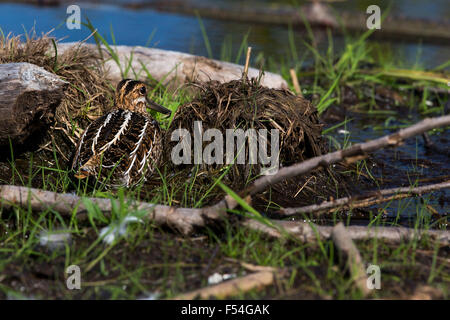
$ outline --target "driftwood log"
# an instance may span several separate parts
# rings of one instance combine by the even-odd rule
[[[105,213],[111,212],[114,201],[118,204],[117,200],[104,198],[86,198],[83,202],[83,198],[74,194],[64,193],[56,193],[39,189],[16,186],[0,185],[0,196],[1,206],[7,207],[16,205],[22,207],[26,207],[30,205],[31,209],[37,211],[52,210],[59,213],[63,216],[69,216],[75,213],[80,217],[84,215],[89,211],[84,201],[89,201],[95,206]],[[223,214],[218,208],[210,207],[201,208],[197,209],[193,208],[178,208],[165,205],[160,205],[152,203],[136,201],[129,201],[129,210],[133,209],[147,212],[146,218],[157,225],[161,225],[168,226],[183,234],[189,234],[193,232],[195,228],[201,228],[206,226],[209,221],[217,222]],[[235,206],[230,198],[229,206]]]
[[[240,79],[244,70],[244,66],[232,63],[215,60],[180,52],[138,46],[134,47],[128,46],[117,46],[111,45],[110,47],[114,50],[120,61],[120,66],[113,60],[109,51],[103,45],[101,48],[101,55],[104,60],[107,73],[107,79],[116,84],[125,77],[135,77],[143,81],[147,80],[147,70],[153,78],[159,81],[171,88],[176,88],[180,85],[194,81],[198,81],[203,82],[211,80],[216,80],[220,82],[227,82],[233,80]],[[288,88],[287,82],[280,75],[269,72],[265,72],[262,78],[261,85],[271,88]],[[74,43],[58,43],[57,48],[58,54],[62,54],[64,51],[73,46],[89,46],[94,50],[98,50],[97,45],[76,42]],[[248,68],[248,74],[249,78],[258,77],[260,70],[253,68]],[[127,66],[131,66],[130,70],[127,75],[122,73]]]
[[[63,81],[57,76],[35,65],[27,63],[11,63],[7,64],[0,64],[0,145],[3,149],[9,146],[9,140],[16,145],[22,144],[32,135],[34,139],[36,133],[43,134],[42,129],[47,127],[52,122],[56,108],[62,100],[67,82]]]

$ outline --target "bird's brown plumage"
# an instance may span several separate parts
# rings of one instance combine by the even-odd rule
[[[157,122],[151,118],[146,109],[148,107],[156,109],[161,112],[170,113],[170,111],[146,99],[147,90],[145,84],[139,81],[125,79],[120,82],[116,90],[115,109],[97,119],[88,126],[82,135],[76,149],[72,165],[72,169],[76,172],[75,177],[80,179],[92,176],[109,186],[132,186],[136,184],[147,175],[152,172],[159,163],[162,150],[162,136],[160,128]]]

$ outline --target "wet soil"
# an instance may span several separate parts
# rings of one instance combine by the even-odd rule
[[[16,291],[16,295],[0,292],[0,299],[108,299],[133,298],[144,299],[155,294],[170,295],[171,292],[186,292],[206,286],[208,277],[215,273],[242,276],[251,272],[240,265],[239,261],[258,264],[251,256],[229,259],[214,240],[206,235],[201,235],[191,238],[180,238],[163,230],[148,231],[145,240],[132,236],[113,247],[103,259],[88,271],[82,273],[82,290],[68,290],[66,284],[64,249],[51,252],[46,247],[36,246],[32,254],[21,260],[6,266],[1,275],[0,283]],[[387,299],[408,299],[415,295],[417,290],[427,283],[432,267],[434,248],[425,246],[419,250],[406,250],[407,257],[402,256],[392,259],[396,246],[384,245],[378,248],[378,263],[383,266],[383,290],[379,291],[381,297]],[[319,293],[315,283],[302,268],[295,265],[295,260],[284,259],[282,268],[290,273],[297,269],[298,273],[290,285],[285,277],[274,285],[259,292],[246,293],[243,298],[252,298],[257,297],[267,299],[327,299],[339,297]],[[328,262],[316,254],[318,249],[307,245],[300,248],[301,255],[307,257],[317,256],[317,263],[307,267],[317,279],[325,279],[329,277]],[[84,235],[77,237],[72,246],[73,251],[86,249],[98,238],[94,231],[86,229]],[[445,246],[438,250],[437,266],[444,273],[450,274],[450,250]],[[370,260],[373,242],[365,241],[357,243],[365,259]],[[337,284],[331,281],[321,281],[321,290],[332,293]],[[434,288],[430,298],[443,299],[445,293],[443,288]],[[269,247],[276,244],[270,240],[255,242],[256,247]],[[284,243],[285,251],[299,250],[298,244],[292,243]],[[87,256],[90,263],[99,252]],[[439,277],[434,280],[438,283],[446,280]],[[88,263],[81,265],[81,270],[86,270]],[[400,286],[397,279],[406,279]],[[340,273],[337,267],[331,271]],[[329,244],[325,243],[325,247],[329,249]]]

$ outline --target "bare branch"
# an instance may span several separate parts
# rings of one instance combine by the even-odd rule
[[[275,175],[267,175],[256,180],[253,185],[244,191],[242,195],[252,195],[262,191],[269,186],[284,180],[290,178],[309,172],[321,166],[325,167],[347,159],[357,158],[366,154],[388,146],[398,146],[403,140],[430,130],[436,128],[450,125],[450,115],[433,118],[427,118],[412,126],[402,129],[395,133],[362,143],[356,144],[346,149],[340,150],[321,156],[315,157],[288,167],[281,168]]]
[[[284,233],[306,243],[315,243],[318,239],[322,240],[326,240],[330,238],[333,226],[320,226],[312,223],[297,221],[286,221],[268,220],[274,226],[272,227],[252,219],[248,219],[242,224],[250,229],[259,231],[272,238],[282,238]],[[364,240],[376,238],[390,242],[397,243],[404,241],[409,241],[413,239],[418,239],[424,236],[428,236],[444,244],[448,244],[450,240],[450,231],[444,230],[424,230],[401,227],[378,227],[356,226],[346,226],[346,232],[352,240]]]
[[[127,200],[130,208],[147,211],[147,218],[158,225],[164,225],[172,227],[184,234],[188,234],[192,232],[195,227],[204,227],[210,219],[216,221],[222,218],[227,205],[235,206],[234,201],[231,197],[226,197],[225,201],[219,205],[199,209],[191,208],[180,208],[137,201]],[[54,210],[63,215],[70,215],[74,212],[81,214],[87,213],[87,208],[83,202],[83,198],[72,194],[61,194],[54,192],[37,189],[18,186],[4,185],[0,187],[0,198],[3,205],[10,206],[17,205],[23,208],[27,208],[29,204],[33,210],[41,211],[48,210]],[[115,199],[85,197],[85,200],[90,201],[102,211],[107,212],[111,212],[112,208],[112,202],[119,202]]]
[[[218,204],[200,209],[190,208],[180,208],[137,201],[127,200],[130,209],[148,211],[146,218],[158,225],[163,225],[171,227],[186,235],[192,233],[194,229],[204,227],[212,223],[216,223],[226,217],[225,213],[227,208],[236,208],[236,202],[228,196]],[[35,211],[54,210],[62,215],[71,216],[74,212],[80,215],[87,213],[87,208],[83,202],[83,198],[72,194],[63,194],[31,188],[17,186],[3,185],[0,189],[0,198],[3,206],[12,206],[16,205],[27,209],[29,205]],[[268,220],[275,228],[271,227],[254,220],[246,220],[243,224],[252,229],[259,230],[269,236],[277,238],[282,237],[282,230],[295,237],[305,242],[315,242],[317,238],[326,239],[330,237],[332,227],[326,226],[319,226],[312,224],[293,221],[284,221]],[[360,226],[351,226],[346,229],[353,240],[371,239],[375,237],[394,242],[399,242],[403,239],[409,240],[426,234],[433,237],[442,242],[448,242],[450,238],[450,232],[437,230],[418,230],[400,227],[385,227],[371,228]],[[85,200],[90,201],[102,211],[111,213],[112,207],[112,202],[119,202],[115,199],[97,198],[86,197]]]
[[[441,189],[450,188],[450,180],[445,182],[418,187],[407,187],[386,189],[372,192],[354,197],[345,197],[330,201],[325,201],[320,204],[317,204],[294,208],[283,208],[276,212],[283,216],[290,216],[303,213],[307,214],[310,213],[317,213],[316,216],[320,216],[322,212],[329,212],[333,211],[337,208],[346,209],[366,207],[376,204],[413,196],[419,196],[426,193]],[[386,196],[394,194],[394,196],[386,197],[381,196]]]

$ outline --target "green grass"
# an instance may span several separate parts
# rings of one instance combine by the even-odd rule
[[[73,192],[85,198],[83,202],[87,209],[85,216],[78,215],[75,207],[69,218],[52,209],[36,212],[31,207],[6,209],[2,204],[0,211],[0,297],[19,298],[90,298],[135,299],[154,294],[161,298],[167,298],[208,285],[208,276],[216,272],[243,275],[246,271],[237,261],[287,270],[287,275],[274,286],[240,295],[236,298],[315,298],[360,299],[362,295],[338,265],[333,243],[329,240],[306,243],[287,237],[276,240],[266,238],[259,233],[241,227],[232,219],[217,229],[206,229],[190,237],[183,237],[172,231],[156,226],[150,221],[128,224],[126,236],[117,237],[111,244],[105,244],[100,234],[105,226],[118,226],[127,216],[143,217],[145,212],[135,210],[130,202],[136,200],[186,207],[202,207],[227,193],[241,204],[241,208],[230,212],[233,218],[249,217],[270,225],[265,216],[237,196],[238,190],[232,190],[221,181],[228,167],[213,182],[198,187],[199,170],[194,170],[189,178],[165,167],[159,168],[157,176],[159,183],[149,188],[141,185],[133,189],[106,190],[101,183],[90,189],[85,182],[73,183],[67,169],[59,166],[54,145],[55,166],[49,166],[31,153],[27,160],[17,161],[12,147],[6,166],[11,175],[0,177],[0,183],[28,186],[39,185],[46,190],[60,192]],[[429,86],[442,89],[444,76],[440,72],[448,63],[431,72],[397,69],[390,60],[374,59],[372,46],[367,40],[369,33],[355,39],[348,37],[343,52],[336,52],[329,34],[329,49],[324,53],[317,51],[310,39],[304,43],[308,50],[301,57],[290,28],[285,58],[257,56],[256,62],[265,60],[267,70],[281,73],[292,88],[289,69],[295,68],[303,89],[323,115],[331,107],[346,104],[345,92],[350,86],[363,104],[346,106],[360,116],[339,121],[323,131],[333,149],[345,148],[358,138],[355,124],[360,118],[369,117],[374,121],[369,124],[374,136],[411,124],[412,120],[401,117],[405,108],[419,115],[442,115],[445,99],[425,89],[418,95],[413,89]],[[449,299],[449,253],[429,238],[408,241],[395,245],[376,239],[358,242],[357,246],[365,262],[380,265],[382,289],[374,292],[372,298],[404,298],[396,288],[400,287],[407,296],[412,294],[418,285],[428,285],[440,290],[444,299]],[[431,207],[436,206],[431,195],[419,199],[406,199],[383,204],[371,210],[365,222],[371,227],[399,224],[404,213],[412,213],[410,226],[414,228],[446,228],[446,216],[437,221],[431,218]],[[157,82],[142,64],[144,74],[153,85],[152,99],[174,111],[190,98],[188,92],[178,91],[174,94],[166,89],[165,78]],[[71,234],[72,241],[58,250],[52,251],[40,245],[39,235],[44,231],[64,231]],[[404,94],[404,106],[385,109],[374,97],[378,86]],[[72,264],[80,266],[82,273],[82,290],[69,291],[65,285],[65,269]],[[132,70],[132,58],[123,66],[114,50],[103,37],[95,33],[96,44],[105,45],[112,58],[120,66],[123,77],[137,77],[136,70]],[[361,160],[350,172],[360,181],[366,179],[379,184],[379,179],[368,160]],[[230,38],[225,38],[219,59],[239,62],[247,46],[248,33],[234,58]],[[86,198],[93,196],[111,199],[112,211],[107,215]],[[418,164],[416,151],[416,164],[407,170],[410,185],[417,185],[417,173],[425,173]],[[350,211],[350,215],[344,216],[334,213],[330,222],[343,221],[348,224],[354,212]],[[205,28],[198,19],[209,57],[213,56]],[[386,209],[395,212],[393,221],[382,218]],[[164,128],[172,121],[156,115]],[[350,134],[343,137],[337,133],[339,129],[350,129]],[[367,63],[378,64],[375,70],[364,68]],[[437,107],[430,108],[426,102],[432,98]],[[311,57],[313,61],[313,68],[303,65]],[[35,287],[31,285],[37,278],[42,285]],[[95,30],[89,20],[85,26]],[[275,202],[266,206],[278,207]],[[298,217],[310,221],[310,217]]]

